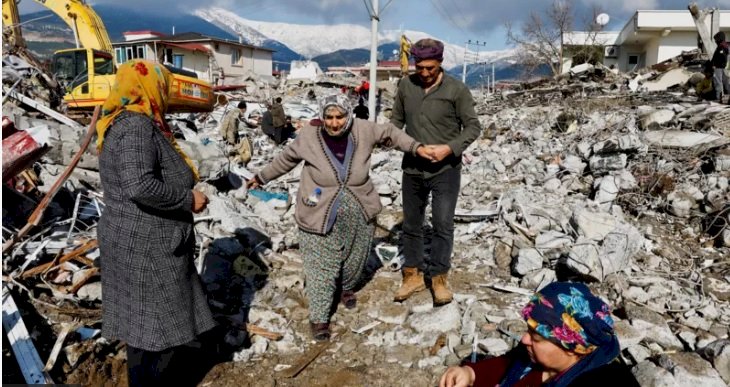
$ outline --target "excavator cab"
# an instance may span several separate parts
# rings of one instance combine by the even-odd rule
[[[70,108],[91,108],[102,103],[108,96],[114,80],[115,67],[112,56],[108,53],[93,49],[69,49],[57,51],[53,56],[52,69],[56,78],[66,90],[64,100]]]

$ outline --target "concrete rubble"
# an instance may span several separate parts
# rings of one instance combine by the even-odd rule
[[[728,106],[696,101],[686,85],[697,70],[678,62],[640,74],[616,74],[598,66],[580,66],[562,78],[489,95],[475,91],[476,107],[486,131],[465,153],[450,283],[457,295],[453,303],[436,309],[426,291],[401,304],[392,303],[392,294],[399,285],[398,261],[402,207],[399,152],[381,147],[373,154],[372,177],[385,208],[377,219],[376,241],[385,245],[379,259],[373,252],[356,310],[338,309],[333,318],[335,331],[344,333],[333,343],[337,351],[318,355],[347,368],[386,365],[421,375],[419,381],[433,384],[447,367],[473,355],[501,355],[516,345],[524,328],[519,312],[531,293],[555,280],[582,280],[613,306],[623,357],[643,386],[684,385],[720,386],[730,384],[730,228],[730,131]],[[315,81],[274,84],[253,80],[245,92],[230,95],[213,113],[172,116],[181,145],[200,168],[202,180],[197,186],[211,198],[207,211],[196,216],[196,266],[202,275],[214,314],[230,326],[226,341],[239,364],[266,364],[284,371],[310,346],[302,266],[293,214],[301,167],[256,192],[245,190],[245,180],[282,152],[257,127],[239,127],[254,143],[254,156],[245,167],[229,161],[217,128],[223,113],[241,99],[249,101],[249,119],[260,115],[268,98],[282,96],[289,115],[304,123],[317,115],[313,96],[358,85],[350,79],[319,76]],[[94,263],[99,254],[94,242],[95,225],[104,206],[94,148],[88,150],[33,232],[4,252],[3,273],[13,280],[5,284],[19,297],[27,297],[52,330],[32,333],[38,342],[54,343],[62,322],[80,318],[82,326],[99,328],[102,296]],[[45,125],[51,130],[50,151],[25,174],[3,188],[3,239],[5,243],[23,226],[42,195],[78,151],[83,129],[69,127],[8,97],[2,111],[20,129]],[[73,335],[65,344],[67,355],[53,371],[60,381],[77,380],[80,363],[93,360],[71,354],[75,349],[120,351],[105,339]],[[394,90],[390,85],[383,93],[379,122],[387,122]],[[42,307],[49,302],[75,311],[70,314]]]

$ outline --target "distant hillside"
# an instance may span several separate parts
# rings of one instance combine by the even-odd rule
[[[109,35],[110,39],[114,42],[123,40],[122,32],[137,30],[154,30],[167,34],[171,34],[173,25],[177,33],[193,31],[207,35],[228,39],[237,39],[236,37],[196,16],[182,14],[160,15],[154,15],[135,10],[107,5],[98,5],[93,8],[102,19]],[[55,50],[74,47],[74,39],[71,28],[51,11],[41,11],[33,13],[21,15],[21,20],[42,19],[23,24],[22,31],[30,49],[42,58],[49,58]]]
[[[197,32],[208,36],[234,40],[238,40],[238,36],[214,25],[195,15],[178,13],[162,14],[152,13],[111,5],[101,5],[94,5],[94,9],[103,21],[112,42],[123,41],[123,32],[138,30],[154,30],[164,34],[171,34],[174,28],[176,33],[191,32]],[[42,11],[34,13],[22,15],[20,20],[29,20],[50,15],[54,16],[23,24],[23,33],[28,41],[29,48],[41,57],[48,57],[57,49],[74,47],[74,39],[71,29],[59,18],[50,11]],[[262,47],[274,50],[273,60],[280,70],[288,70],[290,61],[301,59],[300,55],[279,42],[274,40],[266,40],[258,43]],[[49,44],[52,40],[57,44]]]
[[[318,63],[323,70],[329,67],[338,66],[348,66],[359,65],[369,63],[370,59],[370,49],[343,49],[327,54],[316,56],[312,60]],[[398,50],[398,44],[394,43],[389,43],[378,46],[378,57],[380,60],[384,59],[392,59],[393,54],[393,50]]]
[[[94,5],[94,9],[103,21],[110,38],[114,42],[123,40],[122,32],[138,30],[154,30],[166,34],[171,34],[174,26],[176,33],[195,31],[205,35],[229,39],[236,39],[238,38],[196,16],[188,14],[151,14],[147,12],[111,5]],[[58,17],[52,11],[41,11],[34,13],[21,15],[21,20],[29,20],[49,15],[55,16],[23,24],[23,33],[26,34],[26,29],[30,32],[38,32],[50,39],[60,33],[69,40],[73,42],[72,30]]]
[[[471,88],[480,88],[486,85],[487,77],[490,77],[490,83],[492,74],[491,66],[477,65],[468,65],[467,69],[466,84]],[[525,78],[524,68],[518,64],[512,64],[495,68],[495,77],[497,82],[506,80],[511,81],[519,81]],[[531,76],[550,76],[550,68],[547,66],[542,66]],[[448,71],[449,74],[458,79],[462,79],[462,71],[461,66]]]

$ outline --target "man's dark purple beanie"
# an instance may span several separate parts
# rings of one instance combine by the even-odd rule
[[[424,60],[431,60],[443,61],[443,57],[444,47],[443,43],[437,40],[431,40],[436,43],[435,46],[429,44],[425,44],[426,39],[423,39],[416,42],[411,48],[411,55],[417,63],[418,62]]]

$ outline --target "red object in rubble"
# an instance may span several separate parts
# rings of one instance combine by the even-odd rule
[[[15,127],[14,123],[6,116],[2,116],[2,139],[4,139],[12,134],[17,132],[17,129]]]
[[[50,147],[40,145],[27,131],[17,131],[2,139],[2,177],[3,181],[7,181],[14,177],[19,173],[28,168],[48,151]],[[5,127],[3,127],[3,136],[5,131]]]

